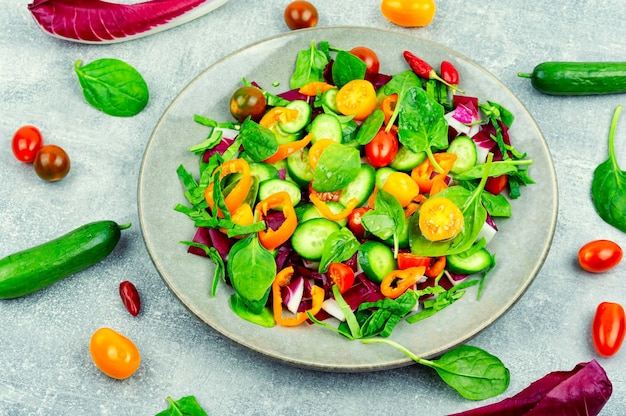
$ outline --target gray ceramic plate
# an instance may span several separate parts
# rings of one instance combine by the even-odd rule
[[[176,174],[177,167],[182,163],[192,172],[197,172],[197,159],[186,150],[205,139],[208,130],[193,121],[194,114],[205,115],[217,120],[231,120],[228,108],[229,98],[244,77],[276,93],[286,90],[298,51],[309,47],[311,42],[327,40],[334,47],[345,49],[364,44],[378,53],[381,63],[381,71],[392,74],[406,69],[401,52],[407,48],[435,65],[446,59],[456,64],[462,78],[462,87],[468,94],[500,103],[513,112],[516,119],[511,133],[516,147],[526,152],[535,161],[529,173],[538,183],[524,189],[522,198],[513,202],[513,218],[499,222],[500,231],[490,244],[490,249],[497,254],[498,268],[492,272],[481,299],[477,301],[474,287],[458,302],[433,317],[412,325],[401,323],[390,338],[422,357],[436,356],[468,340],[495,321],[519,299],[540,269],[547,255],[555,229],[557,210],[557,189],[555,172],[547,145],[531,116],[507,88],[486,71],[458,53],[426,40],[393,32],[363,28],[337,27],[293,31],[252,45],[230,55],[210,67],[185,88],[166,111],[156,127],[145,152],[139,181],[138,202],[142,231],[150,256],[164,281],[189,310],[212,328],[235,342],[274,359],[297,366],[329,371],[367,371],[401,367],[413,362],[393,348],[382,345],[364,345],[357,341],[352,342],[322,327],[303,325],[296,328],[263,328],[238,318],[228,307],[230,288],[221,285],[215,298],[209,297],[212,265],[207,259],[185,253],[187,248],[178,241],[192,239],[195,230],[192,222],[184,215],[172,210],[177,203],[185,203],[182,187]]]

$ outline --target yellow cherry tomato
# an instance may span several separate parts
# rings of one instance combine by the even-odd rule
[[[463,212],[450,200],[444,197],[433,197],[425,201],[422,205],[419,212],[419,227],[424,237],[431,241],[441,241],[450,239],[455,237],[462,231],[464,224]]]
[[[140,354],[138,349],[132,341],[113,329],[109,328],[100,328],[92,335],[89,346],[90,354],[95,365],[105,374],[110,377],[117,379],[125,379],[133,375],[140,365]]]
[[[336,96],[336,104],[339,111],[344,115],[353,116],[355,120],[363,120],[375,110],[377,105],[376,96],[376,92],[371,82],[359,79],[356,79],[349,82],[340,88]]]
[[[401,172],[392,172],[387,178],[383,186],[383,190],[394,196],[400,203],[403,208],[407,207],[411,202],[419,193],[419,186],[408,174]]]
[[[425,26],[431,23],[434,17],[436,10],[436,5],[434,0],[382,0],[381,7],[381,12],[388,20],[397,25],[405,27],[418,27]]]

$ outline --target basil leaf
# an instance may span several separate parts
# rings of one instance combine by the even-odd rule
[[[626,172],[620,169],[615,155],[614,140],[615,132],[622,106],[618,106],[614,113],[609,134],[609,158],[595,169],[594,172],[591,190],[592,198],[596,211],[605,222],[622,231],[626,232]]]
[[[86,101],[95,108],[111,116],[126,117],[134,116],[143,110],[147,104],[149,99],[148,87],[142,75],[133,67],[127,63],[117,59],[103,58],[82,66],[82,60],[75,61],[74,67]]]
[[[332,233],[327,239],[324,244],[322,255],[318,269],[320,273],[326,273],[330,264],[334,262],[342,262],[350,259],[359,248],[360,244],[352,232],[344,227],[339,230]]]
[[[241,126],[240,132],[238,136],[241,140],[241,144],[248,155],[256,162],[260,162],[268,158],[276,153],[278,149],[278,143],[275,134],[269,129],[255,122],[248,117]]]
[[[356,79],[365,79],[366,65],[361,59],[346,51],[338,51],[332,66],[332,78],[335,85],[340,88],[349,82]]]
[[[194,396],[185,396],[176,401],[175,401],[170,397],[166,397],[169,405],[167,409],[158,413],[156,416],[177,416],[184,415],[205,416],[209,416],[202,408],[198,403]]]
[[[323,75],[325,67],[329,62],[327,54],[315,47],[315,42],[312,41],[309,49],[299,51],[296,61],[295,69],[290,79],[290,88],[295,89],[299,88],[310,82],[319,81],[323,81],[324,79]]]
[[[227,263],[229,276],[234,290],[240,296],[242,300],[251,311],[256,314],[260,313],[266,302],[270,291],[271,285],[276,275],[276,264],[274,258],[270,252],[262,246],[255,234],[248,237],[235,243],[231,249]]]
[[[315,191],[322,192],[331,192],[342,188],[352,181],[358,175],[361,165],[360,153],[358,149],[337,143],[338,144],[332,144],[325,148],[320,157],[317,165],[313,173],[313,182],[312,186]]]

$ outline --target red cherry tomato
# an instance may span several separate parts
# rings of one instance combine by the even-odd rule
[[[339,263],[335,262],[330,264],[328,268],[328,275],[333,283],[337,285],[341,294],[345,293],[353,284],[355,279],[355,274],[353,269],[347,265],[343,263]]]
[[[485,190],[495,195],[499,194],[507,187],[508,183],[508,175],[502,175],[497,177],[489,177],[485,184]]]
[[[291,30],[314,27],[318,21],[318,12],[314,5],[307,1],[302,1],[294,1],[287,5],[284,11],[284,21]]]
[[[34,161],[34,167],[38,176],[43,179],[49,181],[57,181],[65,177],[68,173],[70,169],[70,160],[68,155],[61,147],[54,145],[44,145],[38,152]]]
[[[361,239],[364,237],[366,231],[362,223],[362,217],[370,208],[365,207],[361,207],[353,210],[350,214],[348,218],[348,227],[353,234],[354,234],[356,238]]]
[[[367,47],[361,46],[353,47],[349,52],[357,57],[363,61],[366,65],[366,72],[371,73],[378,73],[380,68],[380,64],[379,59],[376,53],[371,49]]]
[[[39,149],[43,146],[43,139],[39,130],[35,126],[27,125],[19,128],[14,135],[12,139],[12,150],[15,156],[19,161],[32,164]]]
[[[387,131],[383,128],[381,128],[374,138],[365,146],[365,154],[370,164],[377,168],[383,167],[389,165],[395,157],[398,151],[398,140],[394,131],[393,130]]]
[[[230,104],[230,111],[233,117],[240,122],[242,122],[249,116],[255,121],[259,121],[265,113],[266,107],[266,100],[265,96],[261,90],[255,87],[249,86],[243,86],[236,90],[231,97]]]
[[[601,356],[608,357],[614,355],[620,348],[625,336],[626,328],[626,322],[624,309],[620,304],[611,302],[602,302],[597,307],[592,326],[592,338],[595,349]]]
[[[609,270],[619,264],[623,256],[623,252],[620,246],[614,242],[609,240],[595,240],[583,245],[578,252],[578,260],[580,265],[583,270],[594,273],[601,273]]]

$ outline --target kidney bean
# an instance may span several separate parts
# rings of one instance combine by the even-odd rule
[[[120,296],[125,307],[132,316],[137,316],[140,311],[141,303],[139,294],[134,284],[129,281],[124,281],[120,283],[119,290]]]

